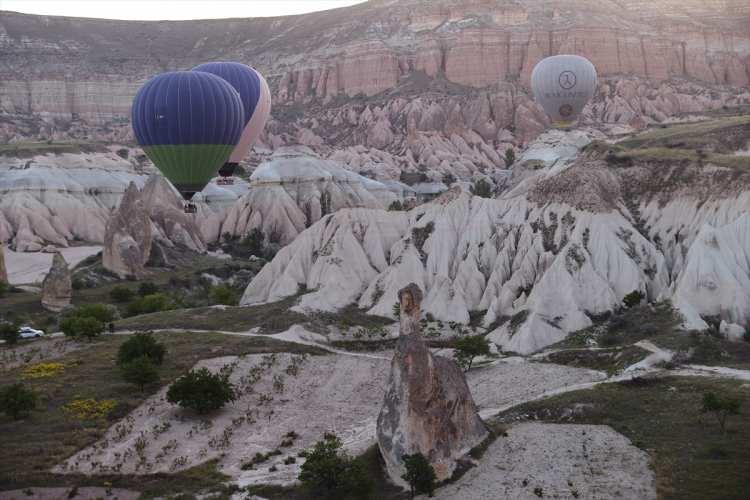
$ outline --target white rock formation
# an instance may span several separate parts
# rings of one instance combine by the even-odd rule
[[[56,155],[40,155],[29,158],[3,158],[0,167],[0,241],[10,241],[12,248],[18,251],[38,251],[48,244],[67,247],[72,240],[103,242],[106,221],[130,182],[142,187],[146,177],[138,173],[130,162],[111,152],[95,153],[64,153]]]
[[[270,238],[285,244],[290,242],[300,233],[325,215],[347,207],[384,208],[398,198],[387,186],[349,171],[334,161],[324,160],[303,145],[292,148],[281,148],[255,170],[251,177],[251,185],[248,193],[229,209],[219,233],[240,236],[246,235],[255,228],[259,228]]]
[[[491,330],[490,338],[503,349],[527,354],[563,339],[568,333],[591,325],[590,316],[614,309],[633,289],[643,291],[649,300],[671,299],[685,317],[688,328],[706,328],[701,316],[716,316],[730,324],[747,325],[750,320],[750,193],[718,169],[693,170],[690,183],[664,193],[656,177],[675,175],[660,168],[613,169],[603,162],[592,158],[574,161],[575,152],[557,142],[545,152],[544,137],[529,151],[536,151],[536,158],[522,158],[514,186],[495,199],[475,198],[457,186],[431,203],[401,213],[378,210],[342,210],[321,220],[303,233],[253,279],[242,300],[243,304],[263,303],[296,294],[301,285],[312,292],[302,296],[297,307],[302,310],[335,310],[353,303],[373,314],[392,317],[398,290],[412,281],[425,291],[423,310],[440,320],[468,323],[470,311],[484,311],[483,324]],[[580,148],[597,134],[564,133],[567,144]],[[525,168],[528,159],[542,160],[534,169]]]

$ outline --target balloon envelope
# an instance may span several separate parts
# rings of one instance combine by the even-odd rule
[[[271,96],[267,83],[261,74],[254,69],[244,64],[235,62],[210,62],[194,67],[193,71],[207,72],[219,76],[225,80],[237,90],[242,101],[245,115],[244,129],[239,141],[228,161],[232,163],[238,163],[246,156],[249,150],[261,134],[270,114],[271,106]]]
[[[223,79],[208,73],[182,71],[160,74],[147,81],[139,90],[134,99],[131,110],[133,130],[137,141],[155,165],[186,199],[190,199],[194,193],[202,190],[229,156],[238,142],[244,126],[244,112],[238,92]]]
[[[531,85],[535,100],[540,104],[553,122],[569,122],[574,120],[593,96],[597,86],[597,73],[595,68],[589,60],[583,57],[575,55],[559,55],[546,58],[541,61],[534,67],[531,77]]]

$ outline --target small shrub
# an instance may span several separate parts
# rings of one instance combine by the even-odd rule
[[[16,345],[20,338],[19,329],[18,324],[14,323],[2,322],[0,325],[0,339],[4,340],[7,345],[11,346]]]
[[[715,417],[721,429],[723,435],[726,431],[726,420],[731,415],[740,415],[741,399],[727,396],[720,396],[712,392],[703,395],[702,413],[712,413]]]
[[[443,184],[444,184],[449,187],[457,181],[456,177],[451,173],[447,173],[443,175],[442,180]]]
[[[455,348],[456,350],[454,356],[457,363],[466,371],[470,370],[473,363],[474,358],[481,355],[490,355],[490,347],[486,338],[481,335],[472,336],[464,337],[456,341]]]
[[[388,211],[403,211],[404,207],[401,201],[397,200],[391,203],[388,208]]]
[[[123,303],[130,302],[135,296],[135,292],[131,289],[125,286],[119,285],[113,288],[110,292],[110,297],[114,302]]]
[[[159,292],[158,286],[152,282],[143,282],[138,289],[138,295],[142,297],[146,297],[146,296],[155,294]]]
[[[22,415],[26,414],[35,408],[37,399],[36,393],[31,389],[25,388],[22,383],[17,383],[0,389],[0,411],[1,411],[15,420],[19,419]]]
[[[290,465],[296,463],[296,458],[292,456],[289,456],[282,462],[286,465]]]
[[[64,411],[78,420],[83,421],[90,421],[104,419],[117,405],[116,400],[98,400],[91,398],[79,398],[71,401],[62,407]]]
[[[140,358],[144,356],[150,358],[154,365],[162,365],[166,350],[165,346],[157,341],[150,332],[137,332],[121,345],[118,351],[117,364],[123,365]]]
[[[470,190],[473,195],[478,196],[484,198],[493,198],[494,191],[490,183],[484,179],[480,179],[475,181],[471,187]]]
[[[214,374],[205,368],[193,370],[181,377],[170,386],[167,393],[167,401],[173,404],[177,404],[183,407],[192,409],[201,414],[222,408],[225,404],[236,400],[236,391],[226,375]]]
[[[228,286],[223,284],[214,286],[211,289],[211,295],[212,303],[231,306],[236,306],[240,300],[235,290]]]
[[[746,342],[750,343],[750,329],[748,329],[743,335],[743,340]]]
[[[0,281],[0,297],[3,297],[10,289],[10,285],[4,281]]]
[[[352,460],[346,453],[341,450],[342,444],[338,437],[332,434],[326,433],[323,440],[316,443],[313,449],[306,454],[306,460],[302,467],[298,478],[306,489],[310,491],[316,498],[349,497],[361,498],[369,495],[373,488],[373,482],[368,476],[365,468],[360,460]]]
[[[55,376],[61,373],[65,368],[65,364],[54,362],[49,362],[47,363],[39,363],[28,367],[23,370],[22,375],[23,379],[30,379],[45,378]]]
[[[122,378],[127,382],[138,386],[142,392],[146,385],[157,381],[159,378],[157,366],[149,356],[144,356],[120,365],[120,370]]]
[[[402,458],[407,472],[401,476],[409,485],[412,499],[417,494],[426,494],[430,497],[433,496],[435,487],[436,477],[433,467],[422,453],[418,453],[411,455],[403,455]]]
[[[130,316],[153,313],[168,310],[172,308],[172,305],[169,299],[165,294],[157,293],[149,295],[143,296],[129,304],[127,308],[127,314]]]
[[[104,323],[93,317],[74,317],[76,316],[63,319],[60,323],[60,329],[65,335],[74,338],[78,338],[82,337],[90,340],[101,334],[104,330]]]
[[[510,148],[507,148],[505,152],[505,158],[506,167],[509,167],[515,163],[516,158],[514,149]]]
[[[628,294],[623,298],[623,303],[627,308],[631,308],[636,306],[640,304],[643,299],[645,298],[645,294],[638,290],[634,290]]]
[[[116,312],[114,308],[106,304],[98,303],[92,304],[85,304],[77,307],[70,313],[66,316],[73,317],[82,317],[94,318],[103,323],[108,323],[114,320],[116,315]]]

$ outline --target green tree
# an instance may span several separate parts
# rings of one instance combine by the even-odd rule
[[[435,487],[436,477],[433,467],[422,453],[402,456],[406,470],[405,474],[401,476],[410,486],[411,497],[413,498],[417,494],[421,494],[426,493],[429,497],[433,496]]]
[[[490,355],[490,347],[488,341],[481,335],[463,337],[456,341],[454,357],[457,363],[466,371],[470,370],[472,366],[474,358],[481,355]]]
[[[205,368],[192,370],[175,381],[169,388],[167,394],[167,401],[173,404],[177,404],[183,407],[192,409],[201,414],[222,408],[227,403],[235,401],[237,397],[235,387],[229,382],[228,375],[214,374]]]
[[[394,200],[390,205],[389,204],[388,211],[403,211],[404,207],[402,202],[398,200]]]
[[[138,294],[142,297],[155,294],[159,292],[158,286],[152,282],[142,282],[138,289]]]
[[[0,281],[0,297],[3,297],[8,292],[10,288],[9,284],[3,281]]]
[[[150,332],[137,332],[129,338],[119,347],[117,359],[117,364],[121,366],[143,357],[147,357],[156,365],[162,365],[166,353],[166,349],[164,345],[158,342]]]
[[[11,346],[17,344],[20,337],[19,330],[19,326],[17,323],[3,322],[0,325],[0,339],[4,340],[6,344]]]
[[[443,175],[442,180],[443,184],[450,187],[453,184],[457,181],[456,177],[451,173],[447,173]]]
[[[255,227],[242,241],[242,246],[247,249],[248,254],[263,258],[265,246],[265,235],[259,227]]]
[[[160,293],[156,293],[141,297],[129,303],[127,309],[127,315],[132,316],[157,312],[168,310],[172,307],[170,299],[167,295]]]
[[[490,183],[484,179],[479,179],[474,182],[470,189],[471,193],[476,196],[484,198],[493,198],[494,193],[492,192],[494,191]]]
[[[135,297],[135,292],[131,289],[125,286],[119,285],[113,288],[110,292],[110,298],[114,301],[119,303],[123,303],[131,301]]]
[[[146,385],[155,382],[159,379],[158,368],[149,356],[143,356],[136,359],[120,365],[120,372],[122,377],[125,381],[137,385],[142,392]]]
[[[516,159],[515,152],[512,148],[507,148],[505,152],[505,159],[506,167],[509,167],[514,164]]]
[[[36,405],[37,397],[36,393],[31,389],[25,388],[22,383],[17,383],[0,389],[0,410],[14,419],[19,419],[22,415],[27,413],[34,409]]]
[[[368,498],[373,488],[373,483],[367,474],[366,469],[360,460],[350,458],[342,449],[342,444],[339,438],[333,434],[326,434],[323,439],[315,444],[312,451],[307,452],[305,462],[302,466],[298,478],[303,485],[316,498],[338,498],[343,497]]]
[[[101,334],[104,330],[104,323],[93,317],[83,317],[74,316],[63,319],[60,323],[60,330],[67,336],[74,338],[82,337],[91,340]]]
[[[723,435],[726,431],[726,424],[727,418],[731,415],[740,415],[741,403],[741,399],[728,396],[721,396],[711,392],[703,395],[702,413],[712,413],[720,426]]]
[[[623,298],[623,303],[627,308],[631,308],[636,306],[640,304],[643,299],[645,298],[645,294],[638,290],[634,290],[628,294]]]
[[[236,306],[239,299],[236,292],[230,287],[221,283],[221,285],[216,285],[211,288],[211,296],[213,304],[219,304],[231,306]]]
[[[94,318],[102,323],[108,323],[114,320],[116,311],[113,307],[106,304],[98,303],[94,303],[92,304],[86,304],[76,307],[68,316],[83,318],[87,317],[90,318]]]

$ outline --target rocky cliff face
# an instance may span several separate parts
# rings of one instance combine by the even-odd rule
[[[544,56],[572,51],[590,58],[603,76],[630,75],[658,83],[676,78],[692,80],[707,85],[747,86],[750,61],[750,8],[743,0],[628,2],[581,0],[473,0],[469,1],[373,0],[360,5],[327,12],[282,18],[148,23],[34,16],[4,12],[0,20],[0,111],[9,117],[0,128],[3,139],[26,137],[65,137],[91,134],[117,142],[129,137],[128,114],[132,96],[145,77],[164,70],[185,69],[209,59],[232,59],[252,63],[269,77],[276,105],[274,116],[281,125],[293,124],[300,113],[324,117],[329,106],[337,109],[341,102],[379,97],[378,107],[388,107],[414,89],[441,97],[473,95],[481,109],[481,88],[493,93],[509,86],[514,90],[490,105],[498,111],[497,128],[519,127],[522,138],[535,130],[527,122],[534,113],[525,99],[531,68]],[[393,127],[402,132],[405,124],[373,120],[366,131],[368,146],[386,150]],[[347,131],[338,136],[299,128],[295,142],[347,143]]]
[[[422,453],[434,468],[437,480],[442,481],[450,478],[459,461],[465,458],[470,450],[482,442],[488,435],[488,430],[480,418],[463,373],[453,360],[433,355],[422,338],[420,325],[422,293],[419,287],[412,283],[399,291],[400,317],[400,335],[397,343],[383,405],[377,421],[377,434],[379,447],[391,479],[398,484],[406,485],[401,476],[405,473],[403,455]]]
[[[471,312],[482,312],[491,339],[504,349],[527,354],[563,339],[568,333],[591,325],[590,317],[617,308],[626,294],[639,289],[650,300],[672,299],[686,318],[686,328],[706,328],[710,316],[747,328],[750,321],[747,247],[748,176],[745,157],[723,154],[747,142],[747,117],[713,122],[724,125],[682,125],[670,133],[655,131],[613,146],[601,141],[603,135],[594,131],[548,132],[530,146],[515,165],[506,190],[496,199],[476,198],[456,187],[435,201],[406,212],[345,210],[323,219],[304,232],[256,276],[242,299],[246,304],[270,301],[296,294],[301,284],[314,291],[300,297],[299,308],[333,310],[355,303],[373,314],[391,316],[398,290],[412,281],[425,291],[424,311],[441,320],[468,323]],[[696,133],[712,152],[679,150]]]
[[[70,305],[72,297],[72,287],[71,274],[67,263],[61,253],[58,252],[54,255],[51,267],[43,282],[41,303],[46,310],[58,313]]]

